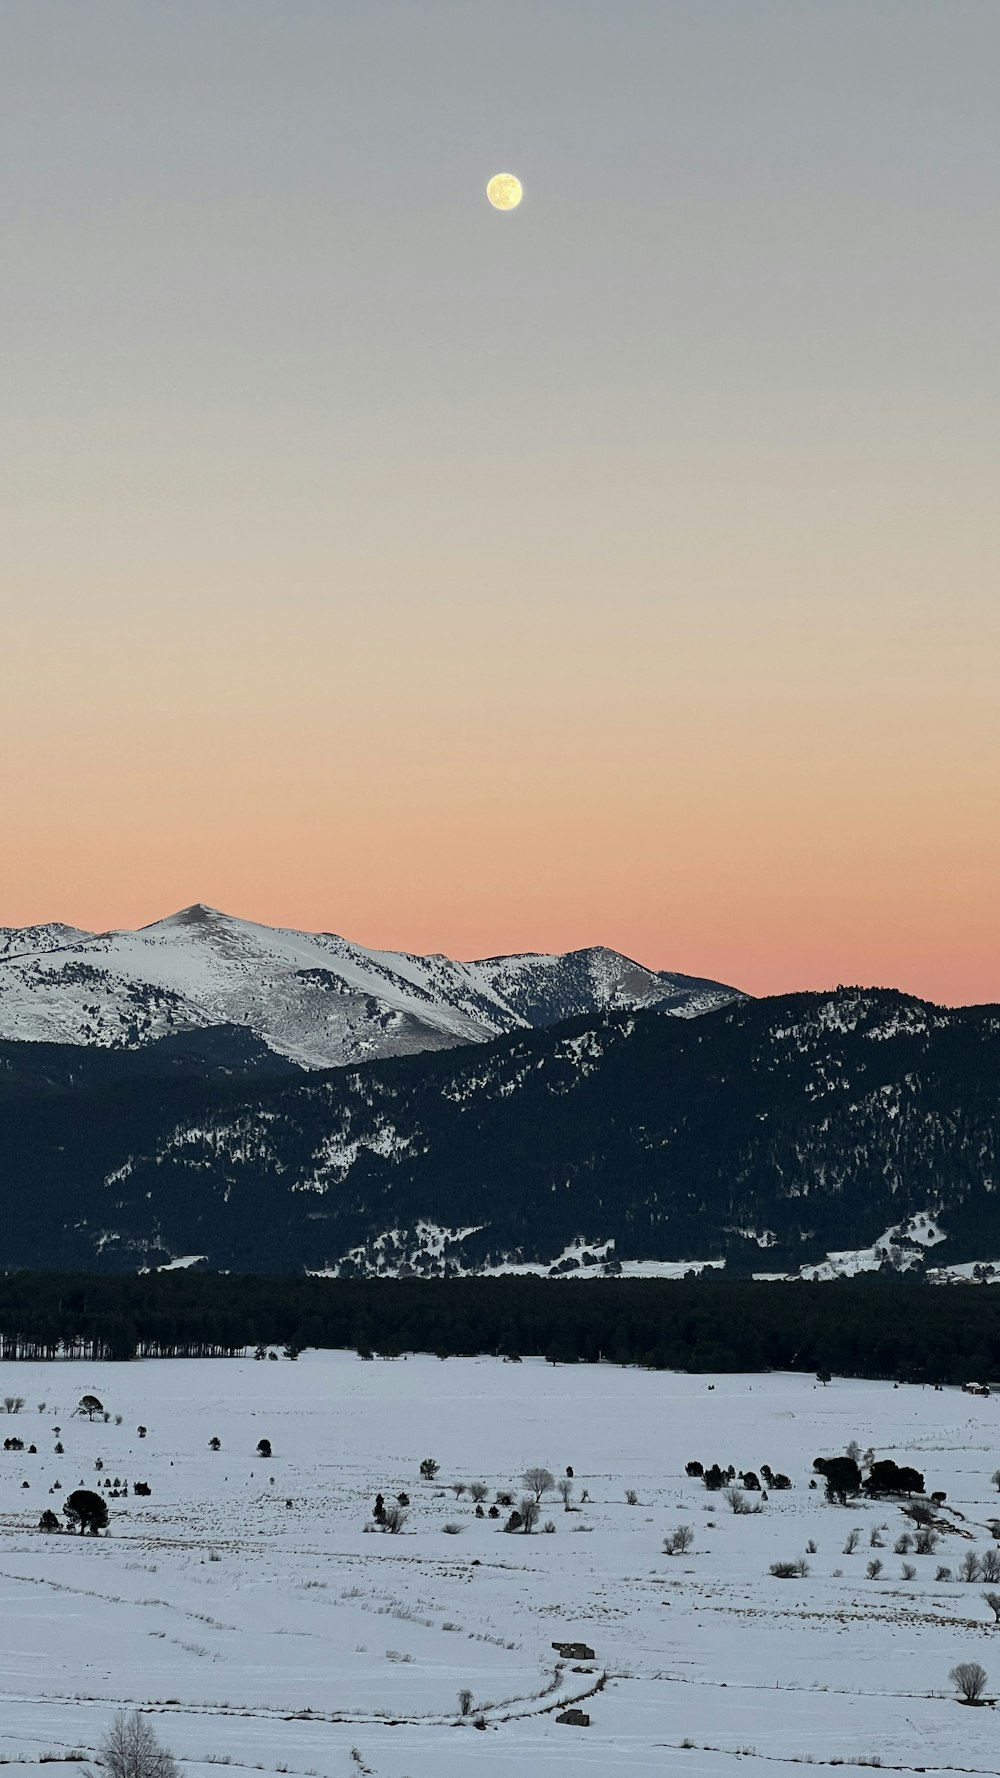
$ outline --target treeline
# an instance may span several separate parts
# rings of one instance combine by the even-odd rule
[[[798,1282],[761,1284],[707,1277],[677,1282],[650,1280],[553,1281],[520,1277],[443,1280],[327,1280],[293,1277],[176,1272],[136,1276],[12,1274],[0,1278],[0,1359],[66,1357],[128,1359],[138,1356],[221,1356],[259,1345],[352,1349],[365,1356],[392,1358],[411,1351],[451,1355],[541,1356],[558,1363],[605,1361],[695,1372],[790,1369],[943,1384],[1000,1377],[1000,1289],[965,1284],[946,1288],[882,1279],[816,1284]]]

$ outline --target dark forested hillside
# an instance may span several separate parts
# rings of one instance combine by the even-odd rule
[[[263,1075],[292,1076],[303,1072],[295,1063],[277,1054],[245,1027],[222,1024],[198,1031],[173,1034],[153,1041],[140,1050],[79,1045],[0,1040],[0,1104],[42,1094],[88,1091],[118,1084],[159,1079],[230,1079]]]
[[[1000,1255],[1000,1014],[996,1008],[944,1010],[886,991],[841,991],[737,1004],[688,1022],[650,1011],[615,1014],[467,1048],[286,1079],[93,1078],[67,1085],[49,1057],[50,1087],[8,1088],[0,1109],[0,1178],[4,1198],[0,1265],[125,1270],[199,1255],[210,1268],[291,1272],[303,1267],[429,1273],[533,1261],[573,1268],[725,1258],[730,1272],[793,1272],[833,1250],[864,1248],[881,1239],[888,1265],[921,1262],[924,1244],[934,1265]]]

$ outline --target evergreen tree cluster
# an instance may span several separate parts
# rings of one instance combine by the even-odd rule
[[[76,1357],[126,1359],[136,1356],[225,1356],[266,1344],[294,1353],[309,1347],[351,1349],[365,1357],[397,1358],[408,1352],[459,1355],[542,1356],[554,1363],[606,1361],[696,1372],[791,1370],[941,1384],[1000,1377],[1000,1291],[968,1284],[942,1288],[893,1280],[762,1284],[726,1279],[552,1281],[530,1277],[447,1280],[327,1280],[293,1277],[175,1272],[140,1276],[13,1274],[0,1277],[0,1359]]]

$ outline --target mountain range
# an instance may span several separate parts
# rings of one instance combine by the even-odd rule
[[[889,990],[852,989],[751,1000],[714,988],[721,1001],[698,1017],[674,1017],[671,993],[652,1005],[609,1005],[539,1028],[537,959],[507,959],[470,968],[494,971],[478,1005],[498,1008],[499,979],[512,1028],[473,1043],[465,1026],[449,1048],[438,1046],[331,1069],[304,1069],[283,1027],[284,1057],[276,1052],[274,1020],[142,1032],[140,1044],[0,1042],[0,1267],[125,1270],[187,1264],[238,1271],[411,1275],[539,1270],[560,1276],[678,1274],[712,1265],[740,1276],[830,1277],[882,1269],[938,1278],[1000,1274],[1000,1007],[944,1009]],[[542,960],[541,982],[565,982],[559,960]],[[472,1015],[448,998],[449,1019]]]
[[[231,1041],[234,1068],[292,1065],[310,1070],[485,1041],[501,1034],[619,1008],[651,1007],[686,1019],[736,999],[737,990],[712,981],[653,970],[602,946],[554,955],[501,956],[471,962],[366,949],[330,933],[313,934],[252,923],[197,904],[141,929],[90,933],[59,924],[0,929],[0,1039],[118,1050],[142,1050],[166,1037],[216,1036],[205,1050],[220,1067]]]

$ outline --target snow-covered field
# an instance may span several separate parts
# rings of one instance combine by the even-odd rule
[[[419,1357],[387,1362],[309,1351],[297,1361],[150,1361],[128,1365],[21,1364],[2,1367],[0,1393],[25,1396],[22,1412],[0,1418],[1,1433],[38,1444],[37,1454],[0,1451],[0,1764],[94,1750],[115,1707],[142,1707],[192,1778],[210,1778],[210,1765],[329,1778],[444,1778],[673,1773],[719,1778],[749,1767],[780,1776],[795,1764],[877,1763],[905,1771],[1000,1771],[997,1715],[955,1703],[947,1674],[957,1660],[979,1660],[1000,1693],[1000,1636],[979,1584],[935,1581],[937,1567],[995,1547],[986,1521],[1000,1505],[991,1477],[1000,1462],[997,1402],[946,1392],[789,1375],[701,1378],[620,1369]],[[813,1456],[841,1452],[850,1439],[925,1470],[928,1488],[947,1489],[947,1532],[933,1555],[894,1554],[904,1513],[889,1501],[833,1509],[809,1483]],[[449,1489],[453,1480],[514,1489],[529,1464],[574,1470],[574,1513],[552,1494],[542,1507],[555,1535],[510,1536]],[[151,1497],[112,1500],[108,1537],[38,1534],[38,1515],[74,1488],[116,1478],[150,1483]],[[687,1459],[788,1472],[794,1489],[772,1495],[759,1516],[740,1516],[683,1472]],[[410,1494],[412,1510],[401,1536],[365,1532],[375,1492]],[[695,1530],[689,1554],[664,1556],[663,1537],[681,1522]],[[98,1394],[112,1421],[71,1416],[81,1394]],[[806,1578],[772,1579],[769,1563],[806,1555]],[[553,1642],[585,1641],[596,1658],[559,1663]],[[459,1722],[458,1692],[467,1686],[488,1727]],[[581,1698],[590,1728],[558,1724],[559,1705]],[[434,1484],[418,1477],[423,1456],[441,1464]],[[856,1553],[842,1553],[852,1527],[862,1528]],[[271,1460],[256,1457],[258,1439],[272,1441]],[[882,1577],[865,1578],[871,1559],[884,1561]]]

